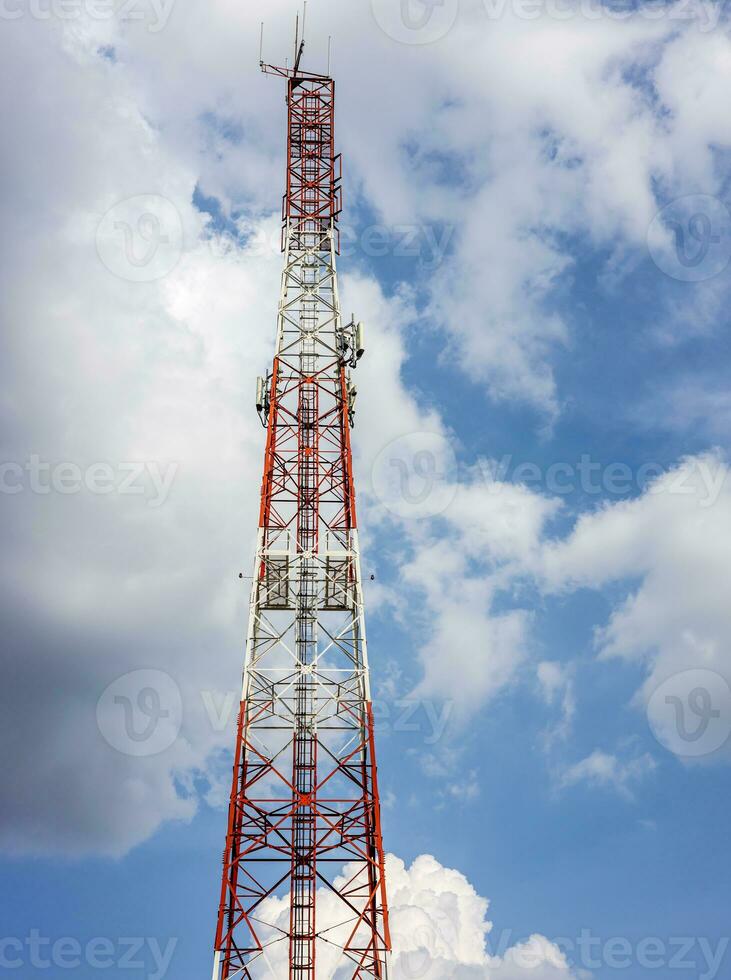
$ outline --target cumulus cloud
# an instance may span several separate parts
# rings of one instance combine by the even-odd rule
[[[716,723],[717,735],[679,755],[723,756],[731,723],[727,708],[731,670],[727,639],[731,632],[724,573],[727,543],[731,538],[731,484],[727,462],[718,452],[687,458],[655,479],[634,499],[607,504],[580,517],[570,532],[553,538],[550,520],[560,512],[560,502],[515,485],[468,479],[456,486],[450,503],[438,520],[411,532],[412,555],[401,567],[401,590],[413,589],[426,600],[419,654],[423,675],[414,692],[423,697],[453,701],[451,733],[515,679],[535,650],[528,582],[545,595],[566,595],[582,589],[612,589],[612,611],[608,621],[595,627],[595,652],[605,661],[620,658],[640,662],[647,674],[636,699],[662,744],[676,752],[678,739],[668,739],[667,729],[676,725],[676,713],[686,711],[677,724],[704,732],[708,721]],[[560,714],[541,734],[546,751],[565,747],[577,712],[575,664],[538,660],[534,668],[541,700]],[[653,767],[650,757],[626,758],[598,750],[583,761],[560,767],[559,781],[566,785],[581,781],[613,787],[626,794]],[[411,603],[405,613],[413,625],[420,622]],[[661,697],[658,693],[670,681],[674,686]],[[679,682],[687,674],[687,692]]]
[[[648,226],[667,196],[719,192],[718,148],[731,141],[729,122],[719,109],[729,70],[729,40],[724,30],[703,31],[713,10],[697,4],[695,20],[669,6],[665,17],[587,18],[578,4],[573,16],[522,18],[508,4],[497,19],[487,17],[483,3],[462,4],[454,28],[434,46],[405,46],[381,31],[368,3],[346,9],[327,2],[310,11],[309,62],[323,62],[328,32],[338,39],[335,59],[340,97],[350,110],[339,118],[339,133],[356,202],[364,201],[381,221],[429,234],[449,247],[428,282],[429,314],[451,337],[448,354],[496,397],[523,399],[554,415],[562,404],[551,367],[554,354],[570,342],[575,325],[561,304],[580,242],[609,254],[644,253]],[[215,195],[229,215],[245,205],[258,208],[269,193],[272,165],[282,160],[281,139],[271,123],[279,105],[277,87],[241,75],[241,37],[250,39],[253,65],[258,44],[258,12],[221,0],[205,11],[175,9],[163,33],[151,34],[144,23],[127,25],[117,41],[119,57],[150,113],[164,121],[176,152],[197,173],[204,193]],[[289,48],[290,9],[280,0],[267,18],[266,58]]]
[[[557,511],[560,505],[521,486],[487,480],[476,470],[447,494],[451,500],[436,526],[412,530],[412,556],[401,568],[403,583],[427,598],[423,641],[418,650],[424,676],[415,689],[415,696],[453,700],[456,720],[463,721],[510,682],[529,651],[530,612],[518,602],[508,611],[496,609],[496,597],[512,590],[515,578],[538,548],[545,525]]]
[[[480,895],[461,872],[443,866],[431,855],[418,856],[410,866],[394,855],[387,855],[386,869],[393,950],[389,965],[389,975],[396,980],[518,980],[529,977],[539,980],[569,980],[576,975],[557,946],[544,937],[536,934],[514,944],[501,938],[491,939],[493,924],[487,919],[488,901]],[[324,978],[338,978],[344,975],[342,957],[337,946],[347,938],[347,924],[340,925],[342,905],[329,889],[318,890],[318,932],[323,938],[318,944],[317,959]],[[266,935],[273,940],[266,950],[268,965],[261,964],[261,976],[286,970],[287,944],[277,938],[289,923],[288,898],[268,900],[260,909],[260,919],[270,924]],[[338,884],[347,882],[347,868]]]
[[[610,788],[631,800],[634,786],[640,783],[642,779],[656,768],[655,760],[647,753],[624,760],[615,755],[597,749],[585,758],[566,768],[560,776],[560,784],[563,788],[583,783],[604,788]]]
[[[0,843],[14,851],[121,854],[169,819],[189,819],[198,805],[191,779],[230,739],[230,727],[212,725],[200,692],[229,689],[239,670],[245,595],[232,573],[248,565],[261,463],[261,432],[251,406],[250,384],[270,359],[281,257],[258,244],[275,232],[272,173],[283,173],[281,87],[242,71],[242,36],[256,61],[258,12],[232,0],[200,7],[176,4],[163,30],[111,19],[13,20],[3,33],[5,71],[18,82],[0,94],[5,150],[3,278],[3,459],[24,467],[33,456],[52,467],[151,463],[175,475],[163,507],[150,507],[149,494],[36,492],[28,487],[4,498],[1,572],[10,682],[1,690],[15,792],[0,824]],[[710,41],[666,24],[516,23],[460,27],[429,56],[384,38],[366,5],[322,4],[343,56],[338,91],[350,110],[338,120],[355,200],[386,221],[458,226],[453,253],[425,285],[427,312],[454,340],[457,363],[498,397],[524,398],[551,413],[560,405],[549,357],[569,336],[567,323],[550,305],[571,267],[570,236],[637,245],[655,206],[653,182],[659,173],[669,188],[714,182],[712,145],[727,138],[729,121],[715,106],[728,76],[727,38],[721,31]],[[643,500],[581,524],[566,543],[535,559],[556,503],[506,483],[496,495],[469,476],[455,480],[446,538],[436,526],[410,531],[411,556],[403,580],[428,602],[433,622],[421,645],[422,692],[461,698],[469,681],[465,712],[473,711],[510,683],[529,646],[530,615],[523,604],[497,605],[539,563],[550,588],[605,582],[643,569],[642,588],[614,616],[599,641],[605,653],[654,657],[653,678],[695,653],[722,670],[727,620],[714,584],[703,590],[687,569],[722,568],[718,527],[725,527],[726,491],[705,515]],[[438,412],[403,385],[407,330],[421,326],[424,296],[402,289],[386,293],[363,272],[343,284],[344,302],[372,325],[370,352],[363,364],[358,466],[366,481],[385,443],[426,429],[444,443],[451,437]],[[103,741],[95,717],[97,697],[119,675],[151,666],[169,673],[180,688],[185,709],[180,740],[158,756],[135,761]],[[140,195],[161,197],[178,217],[160,232],[181,249],[161,279],[131,282],[138,256],[127,254],[127,272],[97,253],[97,229],[105,214],[134,232],[129,201]],[[291,22],[284,2],[272,4],[270,49],[284,51]],[[220,208],[219,230],[192,203],[197,188]],[[693,65],[694,87],[678,82],[680,63]],[[445,648],[464,674],[445,670]],[[687,530],[662,536],[664,521]],[[682,602],[666,598],[680,584]]]
[[[434,296],[435,309],[454,339],[460,364],[475,378],[485,381],[494,397],[521,397],[554,414],[561,407],[551,365],[554,353],[568,342],[575,326],[559,301],[572,275],[575,252],[565,241],[578,238],[616,254],[642,248],[660,200],[681,194],[718,192],[721,187],[715,147],[731,140],[728,120],[718,120],[718,88],[724,86],[729,68],[729,41],[726,33],[703,34],[689,26],[682,30],[672,18],[650,21],[640,16],[620,24],[580,16],[525,20],[506,9],[497,29],[484,30],[478,15],[455,33],[463,57],[453,67],[462,97],[452,111],[461,126],[470,127],[469,198],[456,204],[460,225],[453,255],[443,267]],[[448,131],[450,110],[443,111],[442,126]],[[445,50],[442,61],[452,62],[453,53]],[[687,85],[688,67],[695,85]],[[673,247],[669,231],[664,247]]]
[[[661,713],[668,710],[663,699],[653,703],[651,696],[663,682],[688,670],[703,668],[728,682],[731,677],[728,638],[731,634],[731,619],[727,597],[725,566],[731,531],[731,483],[727,461],[718,453],[685,458],[678,466],[656,479],[639,498],[606,506],[581,518],[568,538],[548,544],[540,560],[544,586],[551,591],[567,591],[582,587],[599,588],[609,583],[625,583],[624,597],[616,605],[607,623],[596,630],[596,646],[600,657],[635,660],[646,666],[647,676],[640,693],[640,700],[650,708],[650,719],[662,727]]]
[[[7,778],[13,786],[0,817],[0,846],[13,853],[123,854],[171,819],[188,820],[196,813],[204,771],[212,784],[207,799],[222,801],[221,751],[230,748],[234,720],[229,693],[240,684],[241,642],[248,589],[236,574],[249,571],[264,441],[253,407],[253,379],[271,363],[282,256],[268,244],[278,238],[278,217],[251,218],[242,238],[217,232],[192,203],[198,172],[169,134],[146,118],[137,75],[96,53],[101,39],[125,46],[123,30],[108,22],[90,23],[88,33],[25,20],[9,25],[8,69],[19,77],[33,65],[34,85],[25,87],[22,141],[8,143],[7,242],[13,242],[4,264],[3,437],[3,552],[0,561],[5,655],[10,675],[0,694],[9,755]],[[377,285],[361,276],[342,290],[362,318],[370,321],[375,361],[381,358],[380,395],[369,405],[377,423],[418,414],[399,377],[401,320],[408,317],[406,299],[386,300]],[[178,690],[183,705],[180,736],[155,755],[136,755],[119,706],[129,705],[132,733],[143,730],[157,699]],[[141,256],[155,233],[179,248],[159,278],[140,282]],[[130,252],[97,250],[100,221],[112,208],[109,220],[137,235]],[[162,227],[136,228],[135,197],[161,201]],[[97,710],[97,700],[121,676],[115,735],[108,707]],[[17,98],[7,89],[1,101],[7,131],[18,132]],[[137,689],[140,670],[162,671],[162,690]],[[57,126],[55,120],[72,104],[75,126]],[[277,207],[269,173],[267,201]],[[100,471],[111,485],[96,492]]]
[[[573,666],[551,661],[542,661],[537,665],[536,673],[543,700],[549,706],[559,705],[560,711],[559,720],[545,730],[543,734],[545,748],[549,749],[558,742],[565,741],[569,736],[576,711],[576,699],[574,685]]]

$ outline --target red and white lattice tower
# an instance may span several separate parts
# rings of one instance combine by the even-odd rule
[[[334,151],[334,82],[330,76],[300,71],[301,44],[293,68],[261,67],[287,79],[288,157],[283,213],[283,270],[275,354],[271,374],[258,382],[257,407],[267,431],[260,515],[215,952],[213,979],[274,977],[278,980],[384,978],[390,944],[350,438],[356,392],[349,374],[363,352],[362,325],[342,322],[337,286],[338,216],[341,209],[340,158]]]

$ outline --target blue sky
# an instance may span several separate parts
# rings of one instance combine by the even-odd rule
[[[731,672],[727,569],[731,530],[729,332],[731,38],[725,12],[712,4],[639,6],[630,19],[576,3],[564,17],[548,2],[529,17],[521,4],[452,3],[402,16],[390,0],[339,7],[321,0],[310,5],[312,66],[334,34],[338,144],[344,155],[342,305],[368,323],[354,439],[386,849],[406,865],[392,864],[396,980],[550,980],[665,977],[710,980],[731,976],[728,923]],[[264,437],[253,409],[253,383],[271,359],[281,258],[277,249],[285,129],[281,86],[257,72],[258,13],[218,0],[205,11],[138,3],[139,14],[8,17],[2,45],[17,89],[2,96],[6,146],[2,440],[5,786],[0,842],[4,894],[0,962],[7,975],[196,979],[210,971],[234,720],[210,709],[240,682],[247,598],[237,576],[249,574]],[[170,717],[154,734],[159,752],[131,754],[112,697],[138,695],[141,671],[151,672]],[[280,0],[267,13],[267,57],[284,50],[296,5]]]

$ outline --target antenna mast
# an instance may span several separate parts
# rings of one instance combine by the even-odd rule
[[[386,980],[390,945],[384,862],[350,436],[357,392],[351,375],[363,353],[363,325],[341,317],[336,267],[341,206],[341,160],[334,147],[334,83],[332,77],[302,70],[305,18],[303,14],[301,39],[297,20],[293,68],[262,64],[262,71],[287,79],[288,151],[282,234],[284,259],[275,354],[270,372],[257,383],[256,408],[267,429],[259,522],[214,959],[213,980],[314,979],[328,977]]]

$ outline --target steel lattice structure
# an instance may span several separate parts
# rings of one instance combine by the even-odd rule
[[[287,79],[288,132],[287,179],[283,208],[283,269],[275,356],[270,376],[258,383],[257,406],[267,431],[260,515],[212,980],[271,977],[308,980],[318,977],[385,978],[390,943],[350,438],[356,391],[349,374],[362,353],[362,326],[342,323],[337,285],[338,217],[341,209],[340,158],[334,151],[334,81],[328,76],[299,71],[299,56],[293,69],[261,67]]]

